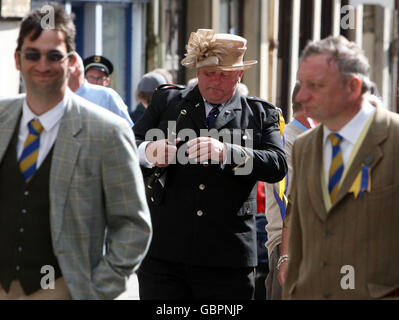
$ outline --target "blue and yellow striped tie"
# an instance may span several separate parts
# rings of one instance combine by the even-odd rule
[[[343,137],[336,133],[331,133],[329,136],[332,146],[332,160],[329,172],[329,181],[328,188],[330,196],[331,202],[332,204],[335,199],[338,193],[339,189],[339,185],[344,169],[343,159],[340,144],[343,138]]]
[[[43,130],[41,123],[37,120],[33,120],[28,123],[29,133],[26,139],[24,144],[24,148],[21,156],[19,160],[19,166],[24,178],[26,183],[28,183],[35,173],[40,143],[40,134]]]

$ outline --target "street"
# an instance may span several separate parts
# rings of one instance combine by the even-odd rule
[[[128,287],[126,291],[116,298],[115,300],[139,300],[138,283],[136,272],[129,278],[127,286]]]

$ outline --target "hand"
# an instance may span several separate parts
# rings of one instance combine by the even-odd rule
[[[227,149],[225,144],[216,139],[209,137],[199,137],[188,141],[187,146],[188,146],[187,153],[189,158],[195,158],[197,162],[203,162],[211,159],[222,163],[226,158],[226,151]]]
[[[169,144],[168,139],[158,140],[150,143],[146,146],[145,153],[148,161],[154,165],[158,167],[165,167],[169,165],[174,158],[176,154],[177,150],[176,144],[180,141],[180,138],[175,140],[173,144]]]
[[[285,261],[281,263],[280,266],[278,273],[277,278],[281,286],[282,288],[285,282],[287,273],[288,265],[288,261]]]

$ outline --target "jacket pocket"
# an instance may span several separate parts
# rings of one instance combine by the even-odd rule
[[[368,283],[367,285],[370,296],[375,299],[388,298],[399,298],[399,284],[393,285],[394,286],[383,285],[375,283]]]

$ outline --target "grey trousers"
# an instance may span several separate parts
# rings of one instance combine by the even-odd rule
[[[269,272],[265,281],[266,287],[266,299],[269,300],[281,300],[282,298],[282,288],[277,278],[278,272],[276,269],[277,263],[280,256],[280,248],[281,244],[280,244],[275,247],[270,255],[269,260]]]

